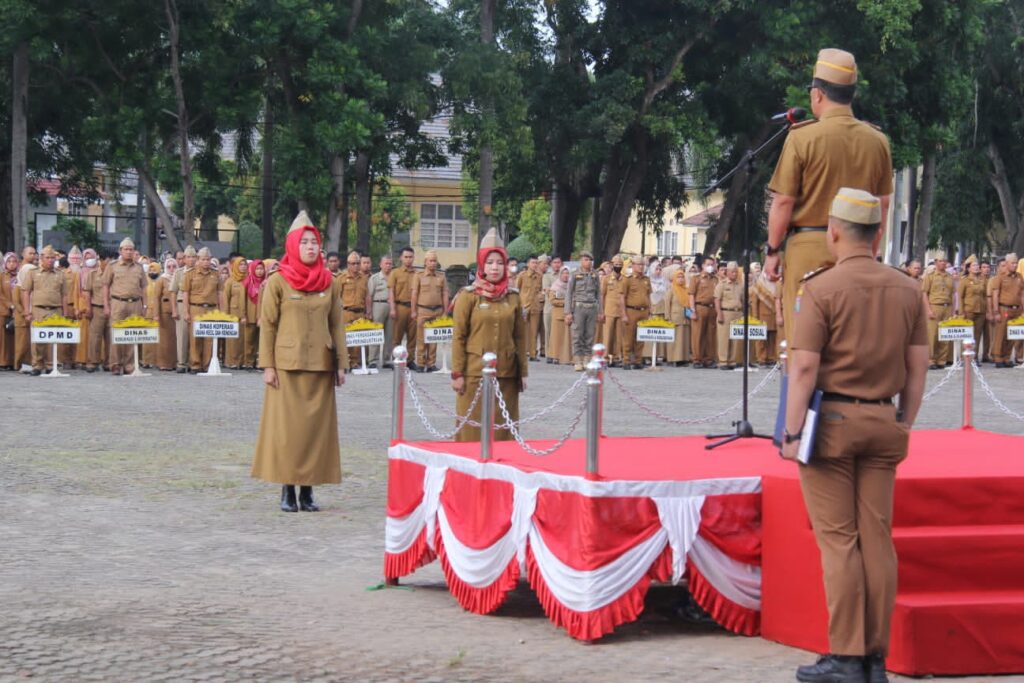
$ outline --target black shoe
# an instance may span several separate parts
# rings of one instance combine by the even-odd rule
[[[880,655],[871,655],[864,658],[864,666],[865,676],[867,683],[890,683],[886,674],[885,661],[884,656]]]
[[[412,361],[408,362],[407,369],[414,372],[419,372],[420,370],[419,366],[415,363],[415,362]]]
[[[937,364],[932,363],[929,367],[929,370],[933,370],[942,369],[940,368],[942,367]]]
[[[630,367],[635,370],[642,370],[644,369],[644,365],[642,364],[634,364]]]
[[[796,680],[807,683],[865,683],[865,671],[862,657],[856,656],[843,656],[830,654],[819,658],[814,665],[806,665],[798,667],[796,673]]]
[[[529,357],[529,362],[537,362],[540,360],[536,357]]]
[[[713,361],[703,363],[703,367],[709,369],[714,369],[718,367],[717,363]]]
[[[94,373],[96,370],[96,368],[94,367],[86,367],[85,370],[88,373]]]
[[[177,369],[176,367],[176,373],[181,374],[186,374],[187,372],[187,368],[182,367],[178,367]]]
[[[298,500],[300,509],[304,511],[315,512],[319,511],[320,509],[315,503],[313,499],[313,486],[301,486],[299,490],[299,496]]]
[[[719,364],[717,369],[724,370],[728,370],[733,369],[727,364]]]
[[[439,369],[436,365],[432,365],[427,368],[426,367],[426,372],[433,373],[435,373],[439,371]]]
[[[30,373],[33,376],[39,376],[43,373],[40,369],[34,368],[33,369]]]
[[[295,488],[293,485],[284,485],[282,488],[282,494],[281,498],[280,509],[285,512],[296,512],[298,511]]]

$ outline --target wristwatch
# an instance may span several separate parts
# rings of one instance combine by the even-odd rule
[[[789,434],[788,430],[784,430],[783,441],[784,444],[789,444],[801,440],[801,435],[800,431],[795,434]]]
[[[773,247],[766,242],[764,249],[766,256],[772,256],[776,254],[781,250],[781,246],[779,247]]]

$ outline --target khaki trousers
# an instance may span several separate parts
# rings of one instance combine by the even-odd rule
[[[597,328],[598,308],[596,304],[576,303],[574,307],[573,319],[571,327],[572,345],[572,355],[575,360],[582,360],[590,358]]]
[[[34,369],[43,370],[48,370],[52,369],[52,344],[41,344],[31,343],[31,364]],[[61,309],[52,309],[33,306],[32,309],[33,321],[42,320],[54,314],[61,314]],[[58,349],[58,356],[60,356],[60,349]],[[31,334],[30,328],[26,328],[29,332]]]
[[[374,322],[380,323],[384,323],[384,355],[383,362],[391,362],[392,358],[392,340],[393,328],[392,321],[389,314],[390,308],[387,303],[374,302],[372,305],[372,318]],[[368,363],[379,362],[380,350],[380,346],[373,346],[368,348]]]
[[[204,337],[194,337],[189,329],[189,366],[192,370],[197,372],[206,370],[209,366],[212,354],[212,338]],[[204,306],[194,305],[190,307],[190,314],[193,321],[197,318],[213,310]],[[189,328],[191,328],[191,323],[188,324]]]
[[[392,345],[397,346],[403,343],[403,337],[405,340],[405,347],[408,353],[410,359],[414,359],[417,338],[416,325],[414,320],[412,320],[410,306],[407,304],[396,303],[396,317],[393,321],[393,326]]]
[[[178,368],[187,368],[189,364],[191,325],[185,321],[185,314],[186,310],[183,301],[176,301],[176,305],[178,313],[178,318],[175,322],[176,340],[176,356]]]
[[[951,360],[952,351],[951,350],[952,344],[949,342],[939,342],[938,337],[939,323],[948,318],[949,314],[950,306],[942,304],[933,304],[931,306],[932,310],[935,314],[935,319],[928,319],[928,325],[930,360],[932,364],[944,365]]]
[[[602,339],[602,343],[606,348],[606,354],[607,362],[610,363],[617,359],[621,360],[621,319],[617,317],[606,316],[603,324]]]
[[[809,464],[799,468],[803,496],[820,551],[829,621],[830,652],[839,655],[885,654],[889,643],[890,620],[895,600],[897,580],[897,560],[891,532],[894,482],[897,466],[906,456],[910,430],[896,420],[896,408],[891,405],[851,404],[825,401],[822,405],[814,454]]]
[[[354,369],[362,367],[360,347],[355,347],[348,348],[349,360],[349,368]],[[346,326],[358,319],[366,317],[364,311],[355,311],[343,310],[344,316],[344,321]]]
[[[91,317],[89,321],[89,334],[86,367],[95,368],[105,363],[109,334],[109,318],[104,312],[102,307],[92,306]]]
[[[716,314],[713,306],[707,306],[698,304],[695,310],[696,319],[691,321],[692,354],[694,363],[710,363],[714,358],[717,343]]]
[[[108,364],[111,369],[120,368],[129,373],[134,370],[134,355],[133,344],[114,344],[110,341],[108,349]],[[143,311],[143,304],[141,300],[133,302],[126,302],[111,298],[111,307],[110,324],[114,323],[136,315],[141,316]]]
[[[10,332],[6,332],[6,322],[11,316],[0,316],[0,367],[12,367],[14,354],[14,332],[13,328]]]
[[[636,341],[636,330],[638,322],[649,317],[649,312],[647,309],[641,310],[635,310],[627,307],[622,322],[622,358],[624,363],[637,364],[642,362],[643,358],[643,344]]]
[[[428,322],[440,317],[441,313],[443,309],[440,308],[435,311],[423,308],[419,308],[416,322],[417,326],[417,341],[415,361],[418,365],[425,368],[436,365],[437,355],[437,344],[427,344],[424,340],[424,325]]]
[[[742,311],[722,310],[724,323],[717,323],[717,348],[718,364],[738,365],[742,360],[742,340],[730,340],[729,335],[730,326],[733,321],[742,318]]]
[[[802,278],[808,273],[835,262],[828,250],[825,231],[815,232],[791,233],[786,240],[783,255],[783,309],[786,339],[791,339],[794,321],[795,303]]]
[[[1014,318],[1020,315],[1020,309],[1007,309],[1000,306],[998,319],[993,325],[993,349],[992,354],[994,362],[1001,363],[1009,362],[1015,349],[1017,353],[1016,361],[1021,362],[1021,342],[1007,340],[1007,324],[1009,319]]]
[[[553,306],[550,302],[546,302],[543,311],[541,341],[541,352],[547,355],[547,351],[551,346],[550,338],[553,330],[552,323],[552,318]],[[555,349],[550,355],[557,359],[559,354],[559,349]]]
[[[972,321],[975,345],[976,361],[980,362],[984,356],[989,354],[990,350],[988,346],[989,342],[987,338],[987,329],[988,325],[985,313],[969,313],[962,316]]]
[[[543,312],[535,303],[526,313],[527,331],[527,354],[530,359],[536,359],[538,355],[538,336],[541,331],[541,327]]]
[[[767,340],[753,342],[752,347],[752,356],[751,361],[755,360],[759,363],[775,363],[777,358],[778,340],[778,334],[776,329],[769,329],[767,332]]]

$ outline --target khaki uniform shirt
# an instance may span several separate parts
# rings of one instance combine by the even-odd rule
[[[382,272],[377,272],[369,277],[368,282],[368,291],[373,303],[387,303],[388,295],[388,277]]]
[[[365,312],[365,305],[369,278],[360,272],[353,275],[346,271],[334,278],[333,287],[337,292],[343,308],[351,312]]]
[[[482,377],[482,355],[490,351],[497,355],[497,378],[528,377],[527,344],[527,326],[523,318],[519,294],[511,289],[503,298],[493,300],[476,294],[471,286],[461,290],[456,300],[453,315],[452,370],[470,377]]]
[[[30,300],[31,306],[62,307],[65,294],[66,281],[63,274],[55,269],[47,270],[36,268],[26,272],[24,279],[20,284],[21,290],[32,295]]]
[[[720,300],[722,310],[727,311],[735,311],[742,310],[743,304],[743,285],[739,280],[733,281],[726,279],[717,284],[714,291],[714,299]]]
[[[620,274],[613,273],[605,276],[601,283],[601,289],[600,293],[601,299],[604,303],[604,315],[607,317],[622,317],[623,313],[620,295],[622,294],[624,286],[624,277]]]
[[[875,262],[869,255],[844,258],[835,266],[803,279],[795,305],[793,335],[789,348],[821,353],[821,359],[816,388],[868,400],[889,399],[902,391],[906,380],[905,354],[908,346],[928,344],[927,315],[917,283],[898,270]]]
[[[147,282],[146,276],[142,266],[133,262],[125,263],[119,259],[108,265],[103,274],[103,284],[110,288],[110,296],[125,299],[144,299]]]
[[[796,125],[789,132],[769,186],[773,192],[797,198],[790,223],[794,226],[827,226],[831,204],[840,188],[849,187],[865,190],[877,196],[892,194],[892,163],[888,139],[882,132],[869,124],[856,120],[850,107],[839,107],[824,114],[820,120]]]
[[[411,301],[411,296],[412,280],[416,273],[414,269],[407,269],[400,267],[392,270],[388,280],[388,286],[393,291],[395,303],[409,304]]]
[[[960,283],[959,290],[960,306],[962,313],[974,315],[986,313],[987,309],[986,300],[986,279],[979,275],[977,276],[969,275],[962,278]]]
[[[999,292],[998,304],[1001,306],[1021,306],[1021,295],[1024,288],[1024,283],[1019,274],[1015,273],[1001,274],[993,278],[993,291],[998,288]]]
[[[341,305],[336,291],[332,286],[321,292],[304,292],[293,289],[281,275],[273,274],[266,282],[261,298],[259,353],[260,368],[272,367],[281,370],[326,371],[348,368],[348,357]]]
[[[244,283],[230,279],[224,285],[225,313],[238,317],[239,319],[246,318],[248,322],[255,322],[248,320],[246,313],[248,296]]]
[[[193,268],[188,271],[182,281],[181,291],[189,294],[190,305],[208,304],[216,306],[218,302],[218,293],[221,288],[219,273],[211,268],[204,272],[199,268]]]
[[[439,271],[435,271],[433,276],[424,271],[419,273],[414,277],[412,290],[416,296],[417,306],[427,308],[439,312],[443,305],[443,298],[447,291],[445,276]]]
[[[717,277],[702,271],[698,276],[692,278],[689,287],[689,292],[693,297],[696,304],[708,306],[713,306],[716,288],[718,283]]]
[[[171,278],[161,276],[157,278],[154,290],[154,300],[153,305],[157,308],[151,314],[152,319],[159,319],[159,316],[170,317],[174,314],[176,305],[174,294],[171,290]]]
[[[632,310],[644,309],[650,311],[652,286],[649,278],[644,275],[634,275],[624,280],[622,290],[626,307]]]
[[[554,283],[558,278],[559,274],[552,271],[543,273],[542,278],[542,288],[545,295],[545,303],[544,307],[545,311],[549,311],[552,307],[552,297],[548,296]]]
[[[98,307],[104,306],[103,285],[103,276],[105,272],[98,267],[87,274],[85,289],[89,296],[91,305]]]
[[[0,318],[12,317],[14,312],[13,291],[12,279],[10,274],[4,270],[0,270]]]
[[[528,270],[519,274],[516,282],[516,286],[519,291],[524,310],[528,311],[535,310],[543,306],[543,277],[539,274]]]
[[[952,275],[947,272],[940,273],[936,271],[925,276],[921,284],[922,290],[927,297],[930,304],[937,306],[948,306],[952,304],[955,289],[954,282]]]
[[[182,285],[186,274],[193,269],[181,266],[175,272],[171,280],[170,291],[174,293],[176,301],[183,301]]]

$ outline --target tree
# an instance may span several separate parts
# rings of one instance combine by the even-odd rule
[[[538,252],[547,253],[551,251],[551,234],[550,225],[551,203],[542,198],[528,201],[522,205],[521,212],[518,223],[518,235],[524,237],[535,247]]]

